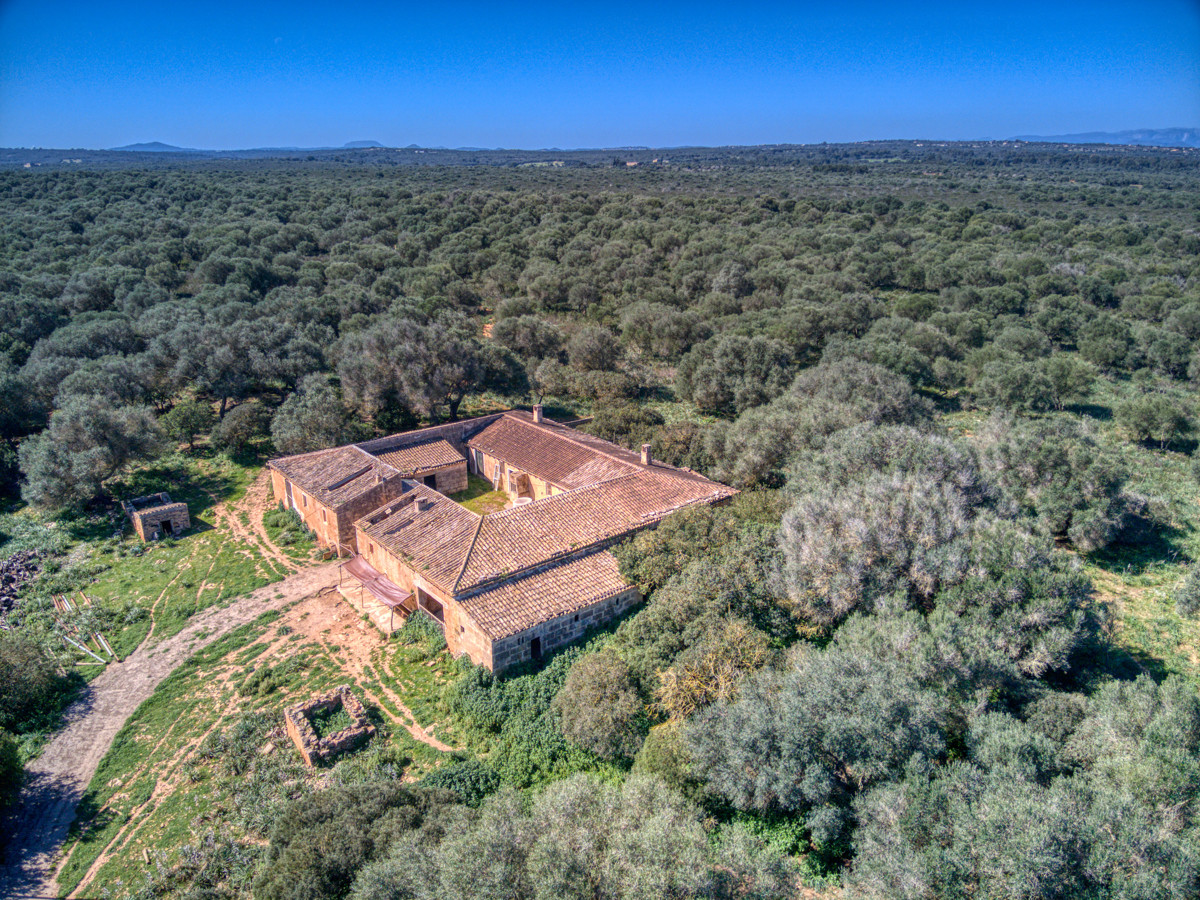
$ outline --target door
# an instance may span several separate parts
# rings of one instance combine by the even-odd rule
[[[533,637],[530,642],[530,650],[532,659],[536,660],[541,658],[541,642],[540,637]]]

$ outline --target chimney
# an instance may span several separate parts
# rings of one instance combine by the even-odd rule
[[[650,466],[652,461],[651,448],[650,444],[646,443],[641,446],[641,464],[644,466]]]
[[[434,501],[431,499],[422,497],[417,500],[417,512],[423,512],[434,506]]]
[[[532,410],[533,420],[536,423],[543,423],[543,407],[540,403],[533,406]]]

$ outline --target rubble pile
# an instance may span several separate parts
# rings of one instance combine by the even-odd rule
[[[41,571],[41,560],[44,555],[41,551],[23,550],[15,553],[7,559],[0,561],[0,617],[6,616],[15,606],[21,587],[36,576]]]

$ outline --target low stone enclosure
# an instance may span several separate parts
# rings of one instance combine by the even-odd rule
[[[375,732],[374,726],[370,724],[363,704],[352,694],[348,685],[341,685],[304,703],[289,707],[284,711],[287,734],[296,745],[307,765],[312,766],[329,760],[338,754],[355,748],[370,738]],[[319,713],[332,712],[343,709],[352,720],[352,725],[323,738],[319,737],[309,717]]]
[[[121,502],[121,506],[133,525],[136,532],[143,541],[156,540],[165,537],[178,535],[190,527],[190,519],[187,504],[180,502],[172,502],[168,494],[164,492]]]

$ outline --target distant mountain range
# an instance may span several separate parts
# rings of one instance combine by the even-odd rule
[[[136,143],[119,147],[111,148],[113,151],[146,152],[162,153],[167,152],[208,152],[187,148],[182,148],[157,141],[151,142]]]
[[[1143,129],[1115,132],[1094,132],[1049,136],[1028,135],[1018,136],[1014,140],[1033,142],[1088,144],[1094,143],[1123,145],[1200,148],[1200,128],[1167,128],[1165,129]]]
[[[157,141],[131,144],[110,149],[119,152],[185,153],[211,154],[229,151],[204,150],[192,148],[184,148]],[[315,147],[311,148],[287,147],[256,148],[254,149],[296,152],[310,150],[356,149],[369,149],[385,147],[382,143],[372,140],[350,141],[340,147]]]

